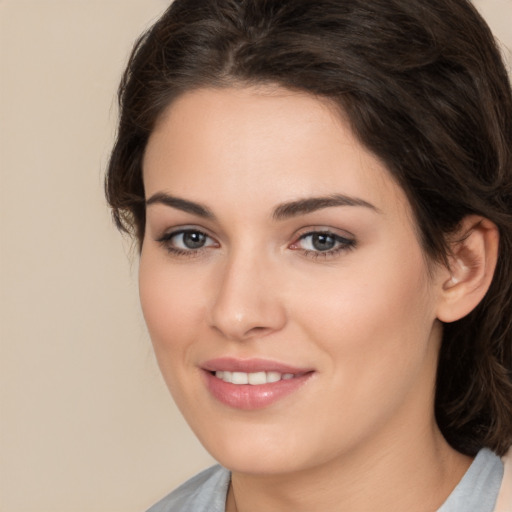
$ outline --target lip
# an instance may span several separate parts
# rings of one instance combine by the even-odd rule
[[[240,359],[229,357],[222,357],[209,360],[200,365],[204,370],[211,372],[222,371],[235,371],[249,373],[264,371],[272,371],[282,373],[302,374],[303,373],[311,372],[312,368],[302,368],[296,367],[271,360],[257,358],[247,359]]]
[[[216,400],[232,408],[243,410],[256,410],[268,407],[299,390],[312,376],[314,372],[311,368],[300,368],[274,361],[262,359],[239,359],[226,357],[209,360],[201,365],[207,389]],[[226,371],[251,373],[265,371],[271,371],[283,374],[289,373],[294,374],[295,378],[259,385],[238,385],[225,382],[214,375],[215,371]]]

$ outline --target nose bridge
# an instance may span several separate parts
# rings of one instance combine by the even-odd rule
[[[263,335],[282,328],[286,320],[284,306],[279,299],[279,294],[273,278],[276,270],[270,261],[259,251],[243,246],[235,249],[228,254],[217,277],[217,291],[212,305],[211,318],[212,326],[223,333],[228,338],[241,340],[259,335]]]

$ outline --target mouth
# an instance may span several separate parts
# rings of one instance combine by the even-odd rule
[[[227,383],[238,385],[250,385],[254,386],[275,383],[284,380],[290,380],[301,376],[308,372],[295,374],[293,373],[282,373],[274,371],[262,371],[249,373],[245,372],[219,371],[211,372],[215,377]]]
[[[260,359],[245,360],[226,358],[220,358],[209,361],[202,365],[206,386],[212,397],[217,401],[232,408],[243,410],[254,410],[266,408],[291,395],[295,395],[313,375],[315,371],[310,369],[296,368],[288,365]]]

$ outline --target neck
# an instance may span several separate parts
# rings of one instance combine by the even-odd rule
[[[262,510],[308,512],[312,510],[364,512],[377,509],[381,512],[421,512],[437,510],[456,486],[471,463],[471,459],[453,450],[446,442],[433,421],[428,431],[421,432],[415,439],[405,439],[395,430],[393,437],[396,442],[379,443],[386,450],[376,450],[376,444],[367,442],[363,446],[326,463],[286,475],[249,475],[233,472],[226,512],[253,512]]]

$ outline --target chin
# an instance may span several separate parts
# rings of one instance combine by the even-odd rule
[[[261,452],[261,450],[245,450],[237,452],[232,450],[213,455],[220,464],[235,473],[267,476],[292,473],[305,468],[303,466],[294,454]]]
[[[328,454],[322,454],[316,447],[313,439],[303,433],[290,431],[286,426],[241,425],[240,424],[222,431],[210,432],[204,436],[202,431],[196,433],[206,449],[220,464],[233,472],[257,475],[274,475],[291,473],[305,469],[314,465],[321,459],[328,458]]]

